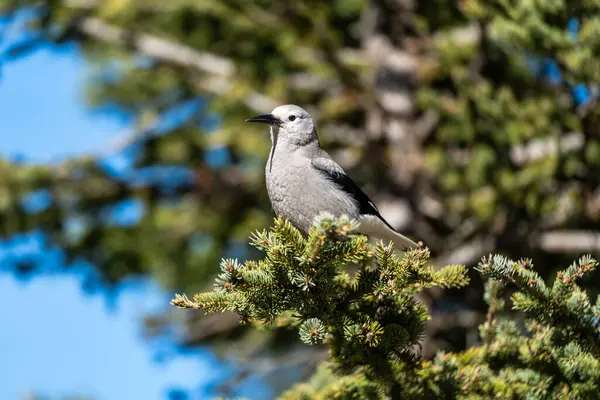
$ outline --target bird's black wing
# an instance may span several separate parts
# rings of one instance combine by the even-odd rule
[[[315,158],[312,162],[313,167],[327,178],[337,184],[341,189],[352,197],[357,202],[360,214],[372,215],[376,216],[390,228],[395,231],[385,219],[380,214],[376,206],[354,181],[347,175],[339,165],[329,158]]]

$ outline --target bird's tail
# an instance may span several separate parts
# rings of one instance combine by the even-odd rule
[[[359,218],[360,226],[359,231],[364,234],[371,237],[382,240],[386,242],[392,241],[397,249],[402,250],[409,248],[417,248],[418,244],[409,238],[399,233],[392,228],[382,219],[374,215],[364,215]]]

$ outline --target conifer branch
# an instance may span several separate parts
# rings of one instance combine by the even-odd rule
[[[586,399],[595,397],[600,386],[600,296],[594,305],[578,283],[596,268],[597,261],[586,255],[559,273],[551,287],[537,273],[530,259],[515,261],[499,255],[491,255],[482,259],[477,269],[490,279],[486,282],[484,298],[488,305],[487,319],[480,327],[481,344],[458,353],[439,353],[433,361],[421,361],[417,348],[429,317],[425,308],[413,296],[428,287],[457,288],[469,283],[465,266],[452,265],[436,270],[428,264],[430,253],[426,247],[415,248],[400,257],[391,244],[378,243],[374,248],[369,248],[365,237],[357,233],[358,224],[343,216],[338,218],[325,214],[316,218],[308,237],[304,237],[290,224],[278,217],[272,229],[253,234],[250,242],[266,255],[262,260],[242,262],[224,259],[213,291],[195,295],[193,301],[184,295],[176,295],[171,303],[177,307],[239,313],[242,322],[270,326],[289,326],[298,330],[300,340],[309,345],[325,343],[330,348],[330,362],[322,365],[311,384],[299,384],[282,395],[281,399],[310,398],[333,398],[380,399],[395,398],[423,399],[440,398],[481,399],[497,397],[522,399],[531,398]],[[524,327],[504,314],[503,288],[510,285],[518,289],[511,297],[513,311],[524,313],[528,320]],[[356,265],[356,273],[352,276],[343,270],[350,264]]]
[[[588,349],[599,355],[600,351],[600,331],[595,324],[599,310],[592,306],[586,293],[574,284],[577,280],[594,270],[598,262],[589,256],[582,257],[565,270],[558,273],[552,289],[548,288],[540,276],[534,271],[531,260],[525,259],[515,262],[504,257],[491,255],[481,261],[478,268],[483,274],[516,286],[520,290],[512,295],[513,309],[522,311],[542,322],[546,322],[566,330],[571,331],[580,338],[583,343],[587,343]]]
[[[469,283],[465,266],[454,265],[436,271],[428,265],[430,251],[423,247],[409,251],[400,259],[391,244],[386,246],[380,243],[373,249],[369,249],[366,237],[357,233],[358,223],[345,216],[336,218],[328,213],[316,218],[306,239],[289,223],[278,217],[271,231],[256,232],[251,238],[251,243],[265,254],[265,258],[258,262],[239,263],[235,260],[223,260],[214,291],[196,295],[193,302],[178,294],[171,304],[185,308],[200,308],[209,311],[234,311],[241,315],[243,322],[273,323],[282,315],[292,315],[301,340],[308,344],[317,344],[325,341],[330,345],[332,359],[337,367],[350,374],[361,368],[366,377],[377,382],[378,390],[393,391],[395,385],[393,377],[400,370],[409,372],[418,366],[418,355],[412,350],[418,343],[425,330],[425,324],[429,317],[424,306],[416,301],[413,295],[428,286],[460,287]],[[350,264],[361,265],[354,277],[349,276],[343,269]],[[418,376],[413,373],[413,380],[418,381]]]

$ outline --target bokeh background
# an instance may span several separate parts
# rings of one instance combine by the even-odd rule
[[[600,110],[596,83],[600,78],[600,3],[593,1],[482,1],[338,0],[334,1],[72,0],[32,1],[0,0],[0,341],[0,399],[206,399],[221,395],[269,399],[310,374],[327,351],[299,344],[295,332],[282,328],[259,331],[239,325],[234,315],[222,314],[201,317],[198,312],[175,310],[167,304],[175,292],[193,293],[211,288],[220,257],[256,258],[246,241],[252,230],[268,228],[272,217],[262,176],[270,144],[264,127],[243,125],[247,117],[268,112],[281,103],[296,103],[308,109],[319,122],[321,142],[367,192],[393,226],[430,246],[437,265],[452,263],[472,265],[489,252],[532,258],[545,277],[583,253],[600,253]],[[421,298],[433,313],[423,343],[423,357],[430,358],[439,350],[460,350],[477,343],[477,328],[485,313],[480,280],[475,272],[470,287],[459,291],[429,291]],[[597,275],[588,283],[595,296],[600,288]]]

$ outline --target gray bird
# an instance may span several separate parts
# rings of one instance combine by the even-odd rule
[[[359,232],[368,236],[394,242],[398,248],[417,247],[416,243],[393,229],[390,225],[380,214],[376,206],[359,187],[330,156],[320,146],[315,122],[307,111],[297,105],[283,105],[274,109],[271,114],[260,115],[247,119],[246,122],[256,122],[268,124],[270,128],[272,146],[266,168],[266,183],[268,193],[274,212],[305,233],[309,231],[315,216],[323,212],[329,212],[337,217],[344,214],[360,222]]]

